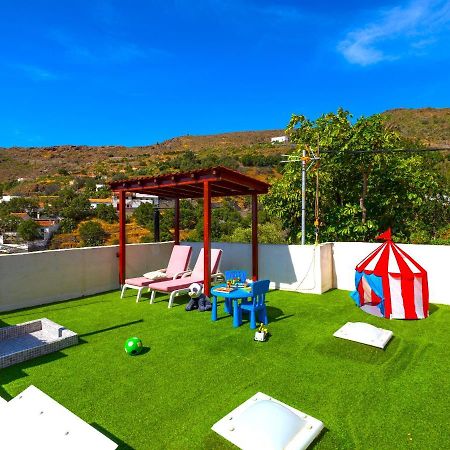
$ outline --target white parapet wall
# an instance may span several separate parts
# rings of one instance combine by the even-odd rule
[[[315,293],[319,294],[333,288],[332,249],[332,244],[328,243],[317,246],[311,245],[302,246],[298,245],[259,244],[259,279],[271,279],[271,287],[286,290]],[[223,255],[221,263],[221,271],[230,270],[245,270],[251,278],[252,267],[251,244],[217,242],[211,244],[213,248],[219,248],[223,250]],[[193,254],[191,260],[194,263],[203,244],[196,242],[187,242],[184,244],[193,246]]]
[[[90,295],[119,288],[118,271],[118,246],[108,246],[5,255],[0,255],[0,312]],[[339,242],[322,244],[318,246],[282,245],[259,244],[259,279],[271,279],[271,288],[319,294],[333,288],[354,290],[354,271],[356,264],[380,244]],[[450,272],[450,246],[408,245],[399,245],[424,267],[428,272],[430,299],[433,303],[450,304],[450,291],[447,285]],[[166,267],[174,242],[127,245],[127,277],[141,276],[145,272]],[[234,269],[246,270],[251,277],[251,244],[229,243],[212,243],[212,248],[220,248],[224,251],[221,266],[222,271]],[[203,244],[185,242],[193,247],[191,262],[192,267]]]
[[[0,255],[0,311],[12,310],[85,296],[108,291],[119,288],[118,269],[118,246],[98,247],[45,251],[7,255]],[[169,260],[173,242],[165,243],[133,244],[127,245],[127,277],[139,276],[148,271],[166,267]]]
[[[450,290],[448,286],[450,274],[450,246],[442,245],[429,245],[397,244],[423,267],[428,272],[428,280],[430,299],[431,303],[450,304]],[[333,251],[333,287],[345,290],[354,290],[355,267],[363,258],[381,244],[379,243],[339,242],[335,242],[332,247]]]

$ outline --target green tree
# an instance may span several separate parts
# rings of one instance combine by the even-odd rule
[[[299,144],[299,153],[305,145],[321,149],[320,179],[321,241],[360,240],[372,240],[377,232],[391,226],[395,234],[402,240],[407,241],[414,229],[425,228],[431,237],[436,234],[449,219],[448,189],[436,167],[437,160],[432,154],[422,153],[383,152],[379,150],[411,147],[413,143],[403,141],[397,133],[386,126],[381,116],[362,117],[353,123],[348,112],[341,109],[336,113],[325,114],[315,121],[310,121],[303,116],[293,116],[287,130],[293,142]],[[289,231],[289,242],[296,242],[300,238],[301,210],[301,173],[299,163],[289,163],[284,169],[283,177],[273,183],[270,193],[264,198],[263,202],[270,215],[280,219],[284,228]],[[307,214],[306,221],[311,232],[314,220],[315,170],[308,171],[307,195]],[[313,232],[306,235],[307,241],[313,242]]]
[[[17,231],[19,225],[21,224],[22,220],[17,217],[7,214],[0,214],[0,231],[1,233],[8,232],[13,232]]]
[[[85,194],[79,194],[70,188],[65,188],[60,191],[59,199],[54,203],[54,207],[60,214],[64,218],[71,219],[77,223],[93,215],[93,211],[88,198]]]
[[[18,226],[17,231],[20,237],[25,241],[32,241],[40,237],[40,228],[38,224],[32,220],[26,220],[21,222]]]
[[[112,205],[100,204],[98,204],[96,209],[95,210],[96,217],[102,220],[111,224],[117,222],[118,220],[118,216],[115,209]]]
[[[93,221],[89,221],[84,223],[79,226],[79,233],[83,247],[99,246],[103,245],[106,239],[106,233],[102,227],[100,223]]]
[[[154,208],[152,204],[148,203],[143,203],[134,211],[133,216],[137,224],[151,231],[153,230],[154,222]]]
[[[3,204],[5,208],[8,212],[26,212],[31,213],[35,212],[38,208],[38,203],[36,199],[31,198],[19,197],[14,197],[10,201]]]
[[[95,194],[96,196],[96,180],[93,178],[87,178],[85,181],[84,188],[85,194],[90,197],[93,197]]]
[[[259,224],[258,229],[258,242],[262,244],[282,244],[286,242],[286,234],[281,228],[279,224],[274,222],[267,222],[263,224]],[[251,227],[249,228],[243,228],[239,227],[234,230],[231,236],[226,237],[225,241],[230,242],[238,242],[247,243],[251,242],[252,231]]]
[[[77,222],[74,220],[70,218],[62,218],[60,222],[60,226],[59,231],[62,233],[70,233],[76,229],[77,227]]]

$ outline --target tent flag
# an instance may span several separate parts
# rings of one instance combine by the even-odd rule
[[[376,238],[386,240],[367,256],[356,266],[355,277],[355,290],[350,295],[356,305],[368,311],[373,311],[373,307],[377,307],[383,317],[394,319],[419,319],[428,317],[429,299],[427,273],[414,259],[392,241],[390,228]]]

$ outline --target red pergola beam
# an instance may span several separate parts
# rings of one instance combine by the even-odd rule
[[[203,187],[204,185],[204,253],[204,293],[206,296],[210,296],[211,276],[211,244],[210,240],[211,222],[211,195],[209,182],[205,181]]]
[[[121,287],[125,283],[126,273],[126,231],[125,227],[126,221],[126,208],[125,191],[120,191],[119,194],[119,279]]]
[[[119,238],[119,278],[122,285],[125,281],[126,256],[125,213],[125,198],[126,192],[135,192],[152,194],[162,197],[175,199],[175,242],[179,244],[179,198],[204,198],[204,273],[205,293],[209,296],[211,277],[211,244],[210,240],[211,234],[211,197],[218,197],[252,195],[252,279],[258,279],[258,239],[257,228],[258,222],[257,195],[267,193],[269,185],[259,180],[251,178],[238,172],[222,167],[217,167],[212,169],[204,169],[186,173],[166,175],[156,177],[114,182],[110,183],[111,189],[119,195],[119,221],[120,225]]]

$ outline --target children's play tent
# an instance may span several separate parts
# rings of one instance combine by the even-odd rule
[[[357,306],[362,307],[368,305],[377,307],[381,316],[393,319],[422,319],[428,317],[429,295],[428,289],[427,272],[404,251],[397,246],[391,239],[390,229],[376,238],[385,239],[384,243],[373,251],[356,266],[355,282],[356,290],[350,293]]]

